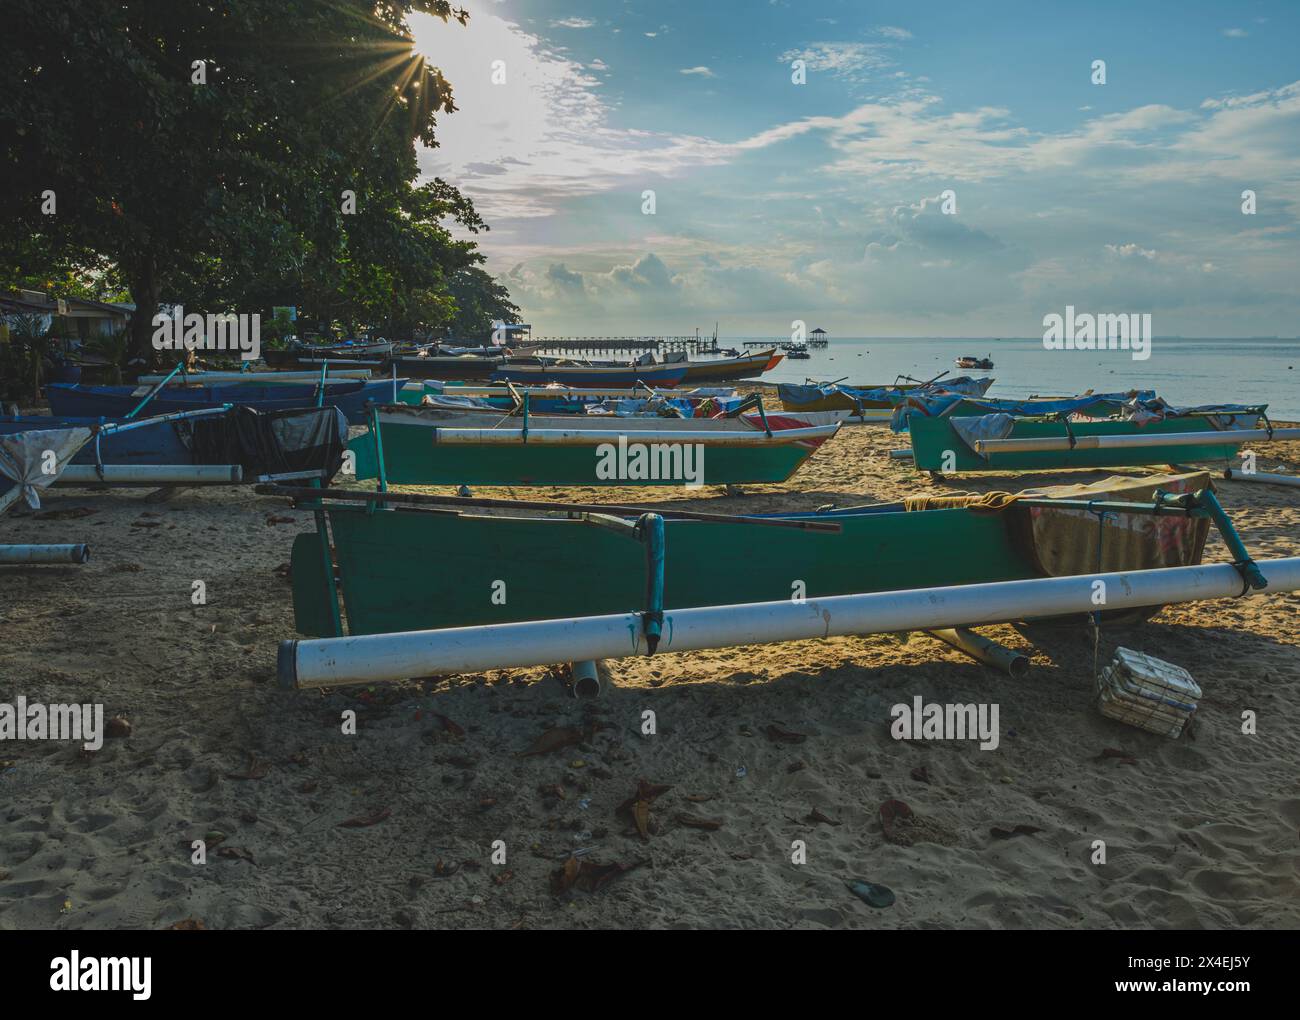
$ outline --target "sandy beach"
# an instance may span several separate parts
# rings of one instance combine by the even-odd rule
[[[614,661],[600,698],[580,702],[545,668],[329,691],[280,691],[275,682],[276,643],[294,635],[287,567],[293,534],[312,528],[311,515],[243,488],[181,491],[167,501],[150,501],[147,490],[57,489],[38,512],[15,508],[0,524],[4,542],[90,542],[87,565],[0,568],[0,701],[98,702],[130,727],[94,753],[63,742],[0,743],[0,929],[165,928],[187,921],[222,928],[739,928],[1292,928],[1300,925],[1300,793],[1293,736],[1300,730],[1300,595],[1281,594],[1172,607],[1141,628],[1103,627],[1098,652],[1103,663],[1123,644],[1185,666],[1205,691],[1192,732],[1174,741],[1101,717],[1094,703],[1092,636],[1085,626],[985,628],[987,635],[1032,657],[1029,677],[1015,681],[920,633],[846,638]],[[670,494],[660,489],[510,489],[479,494],[749,512],[890,501],[916,491],[987,491],[1143,472],[1119,470],[1024,476],[963,476],[938,484],[886,455],[907,440],[871,424],[845,427],[784,485]],[[1295,555],[1300,547],[1300,490],[1218,480],[1220,499],[1256,558]],[[963,742],[902,742],[890,738],[890,706],[919,696],[930,702],[994,702],[1000,706],[1000,745],[991,752]],[[630,869],[557,894],[553,878],[573,849],[595,847],[583,860]],[[878,809],[890,798],[908,803],[917,840],[886,838]],[[652,797],[645,836],[623,807],[643,783],[669,786]],[[1300,472],[1300,442],[1261,454],[1260,471]],[[859,878],[891,888],[895,904],[873,910],[844,885]],[[581,742],[522,757],[545,732],[576,727]],[[1205,560],[1229,558],[1212,531]],[[206,840],[207,863],[192,863],[192,841]],[[1244,711],[1257,714],[1258,733],[1242,734]],[[356,712],[357,734],[340,731],[345,711]],[[655,712],[657,734],[641,734],[645,711]],[[204,582],[207,605],[192,604],[193,582]],[[1097,839],[1108,848],[1104,866],[1090,862]],[[795,840],[806,845],[806,864],[791,863]],[[734,565],[717,563],[720,590]],[[1019,825],[1038,831],[998,839]]]

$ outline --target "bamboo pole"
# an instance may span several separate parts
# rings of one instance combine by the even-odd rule
[[[314,501],[323,498],[329,502],[371,503],[397,507],[445,506],[469,509],[486,508],[556,512],[575,514],[589,513],[635,517],[648,513],[655,513],[665,518],[717,523],[741,523],[837,533],[842,531],[841,525],[833,520],[819,520],[800,518],[730,515],[656,507],[652,508],[621,505],[568,503],[550,501],[515,500],[484,497],[449,496],[415,493],[373,493],[333,489],[322,491],[310,488],[274,485],[256,485],[253,491],[265,495],[283,496],[299,501]]]
[[[664,653],[850,635],[964,627],[1093,611],[1097,581],[1104,582],[1109,611],[1239,596],[1250,592],[1236,566],[1226,563],[806,599],[666,611],[658,651]],[[605,616],[281,642],[278,654],[278,677],[283,687],[324,687],[578,661],[646,655],[648,650],[639,612]],[[1300,557],[1259,562],[1271,592],[1300,590]]]

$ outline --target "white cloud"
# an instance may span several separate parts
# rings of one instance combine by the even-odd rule
[[[902,41],[909,40],[913,37],[911,32],[904,28],[893,26],[882,26],[876,29],[878,34],[885,37]]]
[[[593,27],[596,23],[592,20],[576,17],[557,20],[550,21],[551,27],[556,27],[574,29],[585,29]]]
[[[864,81],[871,72],[892,66],[893,62],[888,53],[890,45],[881,43],[841,42],[813,42],[801,48],[788,49],[777,58],[781,62],[787,64],[796,59],[803,59],[810,71],[828,73],[838,78],[853,81]]]
[[[1244,29],[1236,27],[1224,29],[1222,33],[1225,37],[1232,38],[1245,38],[1250,34]]]
[[[680,69],[679,73],[683,75],[698,76],[713,78],[718,76],[707,66],[700,65],[693,67]]]

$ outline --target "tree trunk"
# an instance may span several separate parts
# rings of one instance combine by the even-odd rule
[[[133,377],[151,368],[157,357],[152,341],[154,331],[153,318],[157,314],[161,290],[161,283],[153,256],[147,256],[130,269],[128,283],[132,299],[136,306],[131,321],[131,336],[128,351],[128,375]]]

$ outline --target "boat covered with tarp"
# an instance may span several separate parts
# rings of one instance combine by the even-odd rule
[[[913,393],[948,394],[954,398],[962,396],[983,396],[995,381],[990,377],[975,378],[962,376],[948,379],[874,386],[852,386],[839,382],[828,382],[778,385],[778,396],[786,409],[796,411],[837,411],[845,421],[887,421],[893,409]]]
[[[938,473],[1137,466],[1229,460],[1246,441],[1274,439],[1275,431],[1266,416],[1267,405],[1222,404],[1177,409],[1158,399],[1146,401],[1137,398],[1123,403],[1117,413],[1102,416],[1103,404],[1092,403],[1072,410],[1027,415],[1001,410],[963,415],[959,403],[950,413],[935,417],[911,415],[908,424],[915,467]]]

